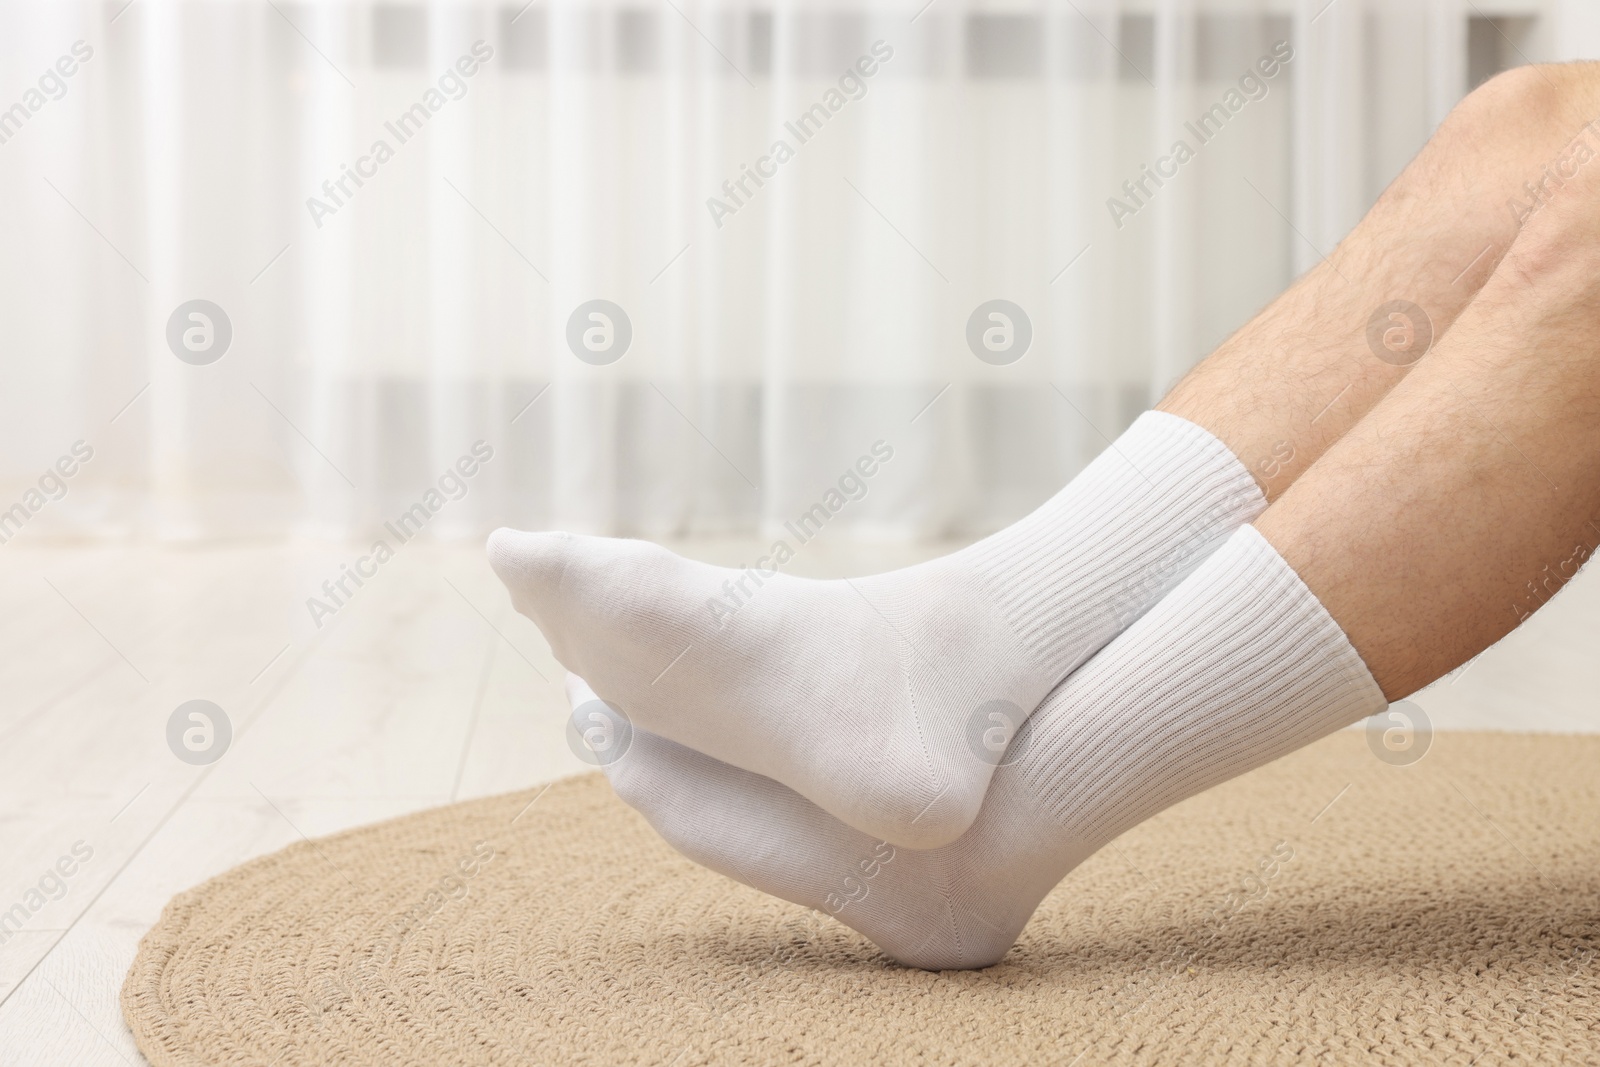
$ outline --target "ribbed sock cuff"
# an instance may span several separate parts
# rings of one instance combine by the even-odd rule
[[[1062,709],[1035,713],[1036,742],[1062,755],[1055,763],[1037,761],[1036,793],[1057,817],[1096,841],[1106,840],[1169,805],[1290,752],[1386,707],[1386,700],[1356,649],[1313,593],[1254,527],[1244,526],[1148,614],[1060,688],[1047,704]]]
[[[1066,674],[1124,628],[1200,563],[1230,532],[1260,514],[1267,502],[1247,469],[1218,438],[1192,422],[1163,412],[1146,412],[1075,479],[1032,514],[961,553],[986,580],[996,605],[1044,668]]]

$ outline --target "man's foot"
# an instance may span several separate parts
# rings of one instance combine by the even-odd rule
[[[696,862],[763,891],[835,915],[903,964],[932,969],[983,967],[996,962],[1006,953],[1043,897],[1073,868],[1103,844],[1169,805],[1287,753],[1386,706],[1383,695],[1337,624],[1270,545],[1247,526],[1155,607],[1051,694],[1003,758],[975,824],[958,841],[934,850],[908,850],[852,829],[781,784],[636,729],[628,749],[604,768],[614,787],[671,845]],[[586,722],[597,699],[580,678],[568,677],[575,717]]]
[[[1003,744],[1051,688],[1144,610],[1231,531],[1265,505],[1249,472],[1211,433],[1175,416],[1150,411],[1046,505],[1013,526],[950,556],[885,575],[820,582],[765,569],[737,571],[692,562],[646,542],[499,530],[489,540],[489,556],[519,610],[540,625],[557,658],[645,730],[783,783],[851,827],[900,847],[932,848],[955,840],[975,819]]]

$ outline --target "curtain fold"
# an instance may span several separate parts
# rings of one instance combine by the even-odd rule
[[[1223,337],[1334,246],[1476,77],[1510,63],[1581,47],[1593,29],[1569,4],[1531,5],[1504,16],[1450,0],[828,3],[781,0],[377,4],[120,1],[7,7],[0,15],[1,190],[0,537],[363,538],[406,515],[425,537],[476,537],[498,524],[644,535],[775,531],[832,493],[831,523],[864,536],[972,535],[1006,523],[1047,497]],[[985,329],[1031,336],[1025,352],[984,349]],[[94,454],[69,477],[47,477],[79,441]],[[874,475],[842,495],[841,477],[875,454]]]

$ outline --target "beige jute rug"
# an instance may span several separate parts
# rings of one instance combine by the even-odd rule
[[[1094,856],[1048,898],[1010,955],[988,971],[928,973],[896,967],[844,925],[700,870],[665,847],[596,774],[519,794],[459,804],[293,846],[246,864],[176,897],[144,939],[121,994],[125,1019],[152,1065],[329,1065],[828,1063],[1600,1063],[1600,737],[1440,734],[1420,762],[1402,768],[1379,760],[1362,734],[1349,731],[1167,811]]]

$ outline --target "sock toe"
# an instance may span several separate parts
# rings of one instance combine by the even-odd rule
[[[581,561],[584,539],[561,531],[529,532],[500,527],[489,537],[486,549],[491,566],[509,592],[513,608],[537,624],[560,662],[573,666],[562,654],[568,645],[561,625],[563,581],[574,564]]]
[[[519,588],[532,583],[551,585],[558,582],[565,565],[565,549],[574,540],[571,534],[560,532],[531,532],[502,527],[491,533],[486,544],[486,552],[492,567],[504,583],[515,592]]]

